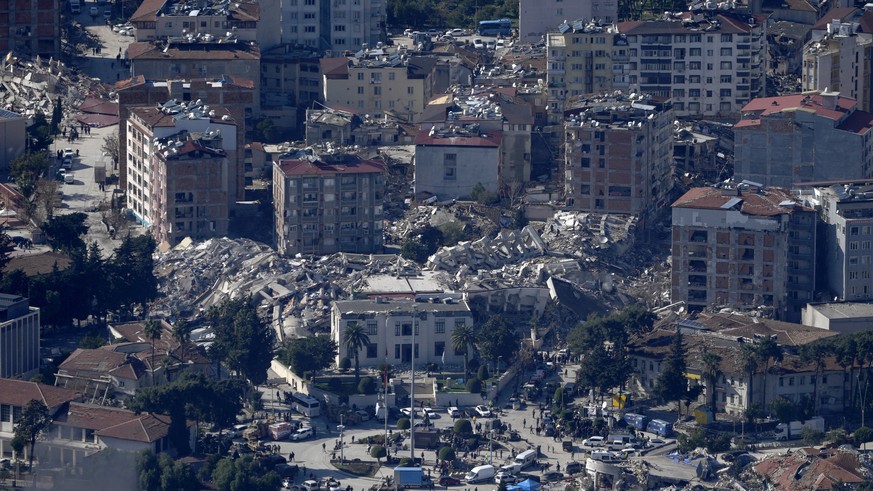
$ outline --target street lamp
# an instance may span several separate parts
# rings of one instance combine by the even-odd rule
[[[345,426],[341,424],[337,426],[337,430],[339,431],[340,435],[340,450],[341,454],[340,457],[341,457],[340,461],[344,463],[344,442],[343,438],[344,434],[344,430]],[[342,414],[341,416],[341,421],[342,419]]]
[[[489,430],[489,465],[493,465],[493,440],[494,430],[493,428]]]

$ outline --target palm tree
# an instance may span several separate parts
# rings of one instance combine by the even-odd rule
[[[191,325],[184,319],[179,319],[172,327],[172,335],[174,339],[179,345],[182,350],[183,356],[187,351],[187,346],[190,340],[192,329]]]
[[[770,337],[766,337],[757,345],[756,349],[759,355],[759,359],[764,362],[764,369],[765,381],[770,371],[770,363],[771,359],[775,362],[781,362],[783,359],[783,355],[782,348],[777,344],[776,340]],[[762,387],[762,398],[761,407],[766,407],[766,382]]]
[[[151,340],[152,347],[151,364],[151,372],[152,386],[154,386],[154,374],[155,368],[154,364],[155,352],[155,341],[161,338],[162,331],[162,327],[159,321],[158,321],[153,318],[148,318],[144,324],[143,333],[147,338]]]
[[[720,364],[723,358],[716,353],[708,351],[702,356],[703,368],[703,374],[706,381],[708,394],[712,413],[714,419],[717,411],[716,386],[717,380],[721,377],[722,373],[720,369]]]
[[[465,324],[464,325],[456,326],[452,332],[451,337],[453,348],[456,352],[459,351],[463,352],[464,358],[464,375],[466,379],[468,372],[468,364],[469,346],[475,341],[476,335],[472,327]]]
[[[749,344],[742,344],[741,349],[742,367],[744,372],[748,375],[748,391],[746,401],[746,412],[749,413],[752,408],[753,386],[754,375],[757,371],[759,364],[759,355],[754,346]]]
[[[813,378],[813,410],[814,416],[818,414],[819,395],[818,390],[818,383],[824,369],[825,363],[825,358],[833,354],[833,348],[831,343],[827,342],[820,342],[801,346],[800,351],[800,355],[802,363],[812,363],[815,367],[815,374]]]
[[[359,356],[360,350],[364,348],[370,344],[370,340],[365,330],[364,326],[355,321],[350,321],[346,326],[344,333],[344,345],[348,351],[353,351],[354,355],[355,365],[354,369],[356,382],[359,382]]]

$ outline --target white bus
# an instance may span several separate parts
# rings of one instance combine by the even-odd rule
[[[290,398],[290,404],[293,410],[310,418],[318,417],[320,414],[320,404],[318,400],[308,395],[301,393],[293,393]]]

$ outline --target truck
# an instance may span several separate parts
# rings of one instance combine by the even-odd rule
[[[396,467],[394,470],[394,482],[396,489],[409,488],[429,488],[433,483],[430,477],[427,476],[422,467]]]
[[[633,413],[626,413],[623,418],[627,425],[637,430],[643,431],[646,429],[649,419],[644,415]]]
[[[288,438],[296,428],[291,423],[285,422],[280,422],[269,425],[268,430],[270,437],[275,441],[284,440]]]
[[[468,484],[474,484],[488,481],[494,478],[495,474],[495,469],[493,465],[483,465],[472,468],[466,475],[464,481]]]
[[[807,428],[818,431],[824,431],[825,427],[824,419],[820,417],[815,417],[804,421],[791,421],[789,424],[781,423],[776,426],[774,433],[777,440],[784,440],[800,438],[802,433],[803,429]]]

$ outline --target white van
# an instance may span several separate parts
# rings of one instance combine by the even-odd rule
[[[522,471],[522,467],[519,463],[515,463],[505,465],[500,468],[500,472],[506,475],[515,475]]]
[[[535,449],[531,449],[518,454],[515,458],[514,463],[520,465],[522,469],[523,469],[535,463],[537,456],[537,452]]]
[[[595,451],[591,453],[590,458],[597,461],[606,462],[618,462],[622,460],[609,451]]]
[[[483,465],[472,468],[465,477],[465,483],[472,484],[486,482],[494,478],[495,474],[495,469],[493,465]]]
[[[605,446],[605,439],[601,436],[593,436],[586,439],[582,442],[583,446],[590,447],[601,447]]]

